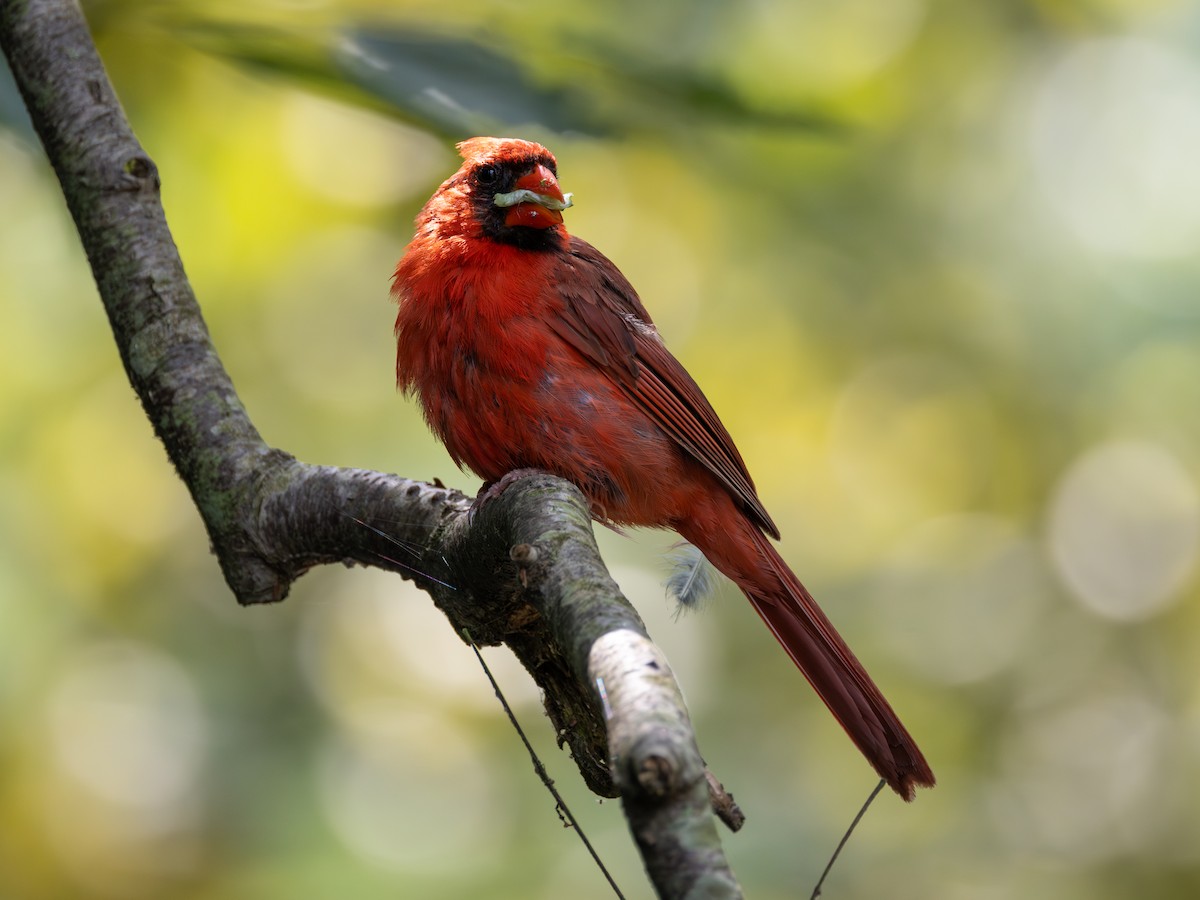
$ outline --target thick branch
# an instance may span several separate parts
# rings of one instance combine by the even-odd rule
[[[738,887],[724,860],[708,805],[708,782],[677,686],[639,619],[605,571],[595,545],[587,504],[575,488],[549,476],[525,477],[474,515],[468,498],[457,492],[380,473],[307,465],[261,441],[217,355],[173,243],[159,199],[159,172],[135,138],[98,58],[80,9],[73,0],[0,0],[0,41],[58,178],[91,265],[127,375],[201,515],[227,582],[241,604],[282,600],[294,580],[314,565],[332,562],[369,564],[397,571],[426,588],[460,634],[466,628],[478,643],[508,643],[542,688],[548,713],[592,790],[613,797],[618,791],[656,888],[662,896],[738,896]],[[597,685],[608,694],[603,715]],[[363,525],[386,524],[386,534]]]

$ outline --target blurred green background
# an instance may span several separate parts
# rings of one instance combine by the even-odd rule
[[[872,808],[825,889],[829,898],[1190,898],[1200,895],[1200,94],[1200,7],[1170,0],[856,0],[746,3],[144,2],[109,0],[86,5],[101,52],[138,135],[161,168],[168,217],[220,352],[265,439],[309,462],[383,469],[472,489],[394,388],[389,278],[421,203],[457,165],[452,142],[475,133],[515,133],[549,143],[576,203],[567,223],[621,266],[738,441],[794,564],[918,737],[941,782],[908,808],[889,795]],[[305,576],[284,605],[240,610],[222,582],[199,519],[128,387],[59,189],[4,83],[0,101],[0,898],[600,898],[611,895],[572,834],[563,829],[472,657],[411,585],[378,572],[330,568]],[[751,898],[804,896],[875,778],[734,589],[677,622],[662,587],[672,535],[600,533],[605,558],[678,670],[707,759],[750,816],[724,846]],[[504,650],[486,654],[559,783],[630,897],[650,894],[617,806],[591,799],[554,743],[529,681]]]

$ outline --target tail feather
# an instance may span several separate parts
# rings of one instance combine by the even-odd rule
[[[770,539],[743,517],[739,534],[725,534],[720,548],[713,548],[711,539],[699,544],[698,535],[683,535],[700,545],[713,564],[738,584],[768,627],[879,775],[906,801],[912,800],[917,787],[932,787],[936,779],[916,744],[873,681],[797,577],[779,555]]]

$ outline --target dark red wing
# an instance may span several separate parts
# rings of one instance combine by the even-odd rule
[[[572,236],[561,258],[556,287],[565,304],[562,315],[549,323],[559,336],[609,375],[637,405],[688,453],[711,471],[743,504],[753,519],[769,534],[778,539],[778,530],[757,496],[753,483],[737,448],[709,402],[689,374],[666,348],[633,287],[615,265],[587,242]]]

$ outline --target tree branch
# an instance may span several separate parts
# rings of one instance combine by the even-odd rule
[[[466,628],[478,644],[507,643],[543,689],[547,713],[590,789],[604,796],[619,794],[648,871],[661,897],[741,895],[724,858],[709,807],[710,787],[679,692],[668,666],[600,561],[585,500],[573,486],[544,474],[523,478],[477,512],[459,492],[376,472],[307,465],[265,443],[248,417],[216,353],[170,234],[159,197],[159,173],[131,131],[96,51],[80,8],[74,0],[0,0],[0,42],[59,181],[91,265],[128,378],[200,513],[226,581],[242,605],[283,600],[292,582],[312,566],[329,562],[358,563],[394,570],[426,589],[460,635]],[[425,548],[410,559],[397,546]],[[388,522],[387,534],[362,525]]]

